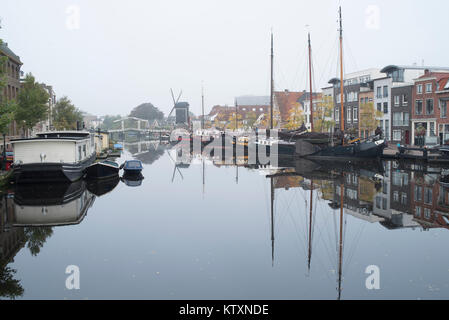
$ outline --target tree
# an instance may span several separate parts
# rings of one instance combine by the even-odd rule
[[[328,96],[324,96],[321,101],[316,104],[314,111],[314,131],[322,133],[328,132],[335,126],[335,122],[332,119],[332,115],[334,108],[334,104],[332,98]]]
[[[237,114],[237,118],[235,113],[232,113],[229,117],[226,125],[225,128],[231,130],[236,130],[236,117],[237,119],[237,128],[241,128],[243,126],[242,121],[242,116],[241,114]]]
[[[302,108],[299,103],[297,103],[290,109],[287,121],[286,128],[291,130],[299,128],[304,122],[305,120],[304,113]]]
[[[368,131],[368,135],[372,135],[376,129],[379,125],[380,121],[376,119],[382,116],[382,112],[376,109],[373,102],[369,102],[365,103],[361,103],[360,106],[359,132],[364,132]]]
[[[155,120],[161,120],[164,118],[164,114],[159,109],[155,107],[150,103],[143,103],[132,110],[130,114],[130,117],[134,117],[143,119],[147,120],[151,122]]]
[[[77,121],[81,122],[83,119],[82,112],[72,104],[72,102],[65,96],[60,98],[55,105],[53,112],[53,121],[54,125],[57,130],[64,130],[62,129],[72,130],[77,129]]]
[[[27,129],[31,129],[39,122],[46,119],[48,115],[48,104],[49,96],[45,89],[40,84],[36,82],[34,76],[30,73],[28,73],[23,84],[18,96],[18,103],[15,115],[15,119],[22,127],[28,133]]]
[[[120,115],[112,116],[114,115],[107,115],[105,116],[104,117],[103,123],[102,125],[103,129],[108,130],[113,129],[117,129],[117,124],[113,122],[122,118]]]
[[[251,111],[247,113],[247,120],[246,118],[247,123],[247,127],[252,128],[254,124],[257,120],[257,115],[255,111]]]
[[[15,101],[9,101],[3,96],[4,92],[4,89],[6,85],[6,69],[5,65],[8,59],[6,56],[0,57],[0,134],[7,134],[10,124],[14,119],[15,112],[17,108],[17,105]],[[2,44],[2,40],[0,38],[0,45]]]

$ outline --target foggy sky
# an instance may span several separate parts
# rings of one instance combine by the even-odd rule
[[[337,72],[337,9],[340,2],[343,7],[345,46],[345,72],[396,64],[422,64],[449,67],[449,42],[447,41],[449,2],[444,0],[417,1],[413,0],[341,0],[241,1],[151,0],[70,0],[3,0],[1,6],[2,27],[0,36],[21,59],[24,64],[22,71],[33,73],[38,81],[53,85],[59,98],[66,94],[81,110],[98,115],[111,114],[128,114],[132,108],[144,102],[151,102],[167,114],[172,106],[170,87],[176,92],[183,90],[182,100],[189,102],[194,113],[199,114],[201,110],[201,86],[204,81],[206,112],[215,104],[233,105],[234,97],[242,95],[269,95],[270,83],[270,31],[273,30],[275,39],[275,90],[306,90],[306,52],[307,30],[311,31],[314,63],[315,89],[319,90]],[[75,16],[79,8],[79,25]],[[379,19],[374,18],[379,11]]]

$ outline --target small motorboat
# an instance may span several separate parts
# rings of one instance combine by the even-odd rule
[[[141,173],[135,174],[129,174],[125,172],[121,180],[124,183],[128,186],[131,187],[137,187],[142,185],[142,182],[144,178],[142,174]]]
[[[139,160],[129,160],[122,164],[120,168],[123,168],[125,172],[125,174],[132,175],[132,174],[136,175],[140,174],[143,169],[143,166],[141,161]]]
[[[114,144],[114,149],[117,150],[123,150],[123,145],[118,143],[116,144]]]
[[[120,170],[119,166],[116,162],[108,160],[104,160],[106,161],[97,162],[89,166],[86,170],[86,177],[89,179],[104,179],[113,177],[118,176]]]

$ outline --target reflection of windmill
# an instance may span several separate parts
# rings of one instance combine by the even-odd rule
[[[180,169],[185,168],[189,168],[190,166],[190,161],[193,160],[189,157],[185,158],[183,157],[179,162],[178,159],[179,159],[181,150],[177,149],[171,149],[176,151],[177,160],[174,159],[170,153],[170,152],[166,151],[174,165],[174,169],[172,177],[172,182],[173,182],[175,177],[176,171],[180,174],[181,178],[184,179],[184,178],[180,170]]]
[[[175,124],[179,124],[190,125],[189,108],[189,104],[186,102],[181,102],[179,101],[182,95],[182,89],[180,92],[176,100],[172,89],[170,89],[172,98],[173,100],[173,107],[168,116],[169,117],[171,116],[174,110],[176,110],[175,113]]]

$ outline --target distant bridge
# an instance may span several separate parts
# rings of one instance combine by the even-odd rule
[[[108,132],[112,134],[115,133],[121,133],[136,132],[146,134],[150,134],[154,135],[157,134],[161,135],[166,134],[170,134],[170,130],[164,129],[159,129],[151,128],[150,124],[148,120],[134,117],[124,117],[124,118],[114,121],[114,123],[118,123],[122,124],[120,129],[116,129],[108,130]],[[125,122],[128,120],[133,120],[137,122],[137,128],[130,127],[126,128],[125,127]],[[157,120],[156,123],[157,125]]]

